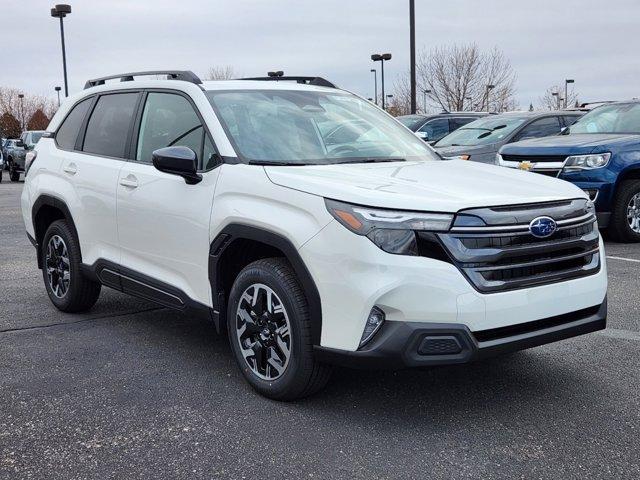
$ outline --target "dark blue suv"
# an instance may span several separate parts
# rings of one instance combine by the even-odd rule
[[[640,100],[605,104],[591,111],[558,136],[527,140],[502,146],[498,155],[498,163],[503,166],[522,169],[556,177],[569,181],[586,191],[595,204],[600,228],[607,228],[614,239],[626,242],[640,242]]]

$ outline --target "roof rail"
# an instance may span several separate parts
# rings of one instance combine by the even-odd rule
[[[202,84],[202,82],[198,76],[191,71],[173,70],[158,70],[156,71],[147,71],[124,73],[92,79],[86,82],[84,87],[85,89],[100,85],[104,85],[106,80],[120,79],[121,82],[133,81],[135,76],[166,75],[168,80],[181,80],[196,84]]]
[[[274,75],[270,75],[266,77],[257,77],[243,78],[239,80],[275,81],[294,81],[299,84],[303,84],[310,85],[327,87],[332,88],[338,88],[335,84],[321,77],[301,76],[290,76]],[[269,72],[272,73],[281,73],[279,72]]]

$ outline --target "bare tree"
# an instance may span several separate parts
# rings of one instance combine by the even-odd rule
[[[484,53],[476,44],[437,47],[429,52],[423,50],[417,61],[419,108],[424,111],[422,96],[426,90],[430,106],[449,111],[479,110],[502,111],[511,110],[516,107],[514,96],[515,90],[515,75],[510,62],[497,47]],[[403,103],[408,100],[408,81],[401,77],[396,83],[394,94]]]
[[[539,102],[542,109],[555,110],[563,108],[564,102],[564,88],[556,85],[550,87],[545,91],[544,95],[539,98]],[[573,89],[568,92],[567,106],[572,107],[578,104],[578,95]]]
[[[205,80],[230,80],[238,77],[237,76],[233,67],[229,65],[224,66],[214,66],[210,67],[208,72],[206,76],[205,75]]]

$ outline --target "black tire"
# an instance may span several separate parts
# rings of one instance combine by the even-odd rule
[[[14,163],[10,163],[9,168],[9,174],[11,182],[18,182],[20,179],[20,172],[15,170],[13,164]]]
[[[331,368],[318,362],[314,356],[311,332],[311,322],[308,305],[304,291],[290,264],[284,258],[269,258],[253,262],[243,269],[236,278],[230,293],[227,317],[227,329],[232,351],[245,378],[256,391],[271,399],[285,401],[296,400],[315,393],[325,386],[331,375]],[[288,363],[280,376],[274,379],[264,379],[254,372],[242,354],[237,332],[237,312],[241,297],[246,290],[256,284],[262,284],[272,289],[282,303],[289,321],[291,340],[292,344]]]
[[[74,229],[64,220],[59,220],[52,223],[45,233],[40,250],[43,268],[43,278],[48,295],[55,307],[64,312],[71,313],[82,312],[90,309],[95,304],[99,297],[102,285],[85,277],[81,270],[81,258],[79,244]],[[69,273],[69,283],[63,296],[56,295],[50,283],[49,278],[47,259],[47,250],[50,240],[55,236],[60,237],[64,243],[68,255]]]
[[[612,210],[612,214],[608,228],[611,238],[619,242],[632,243],[636,243],[640,242],[640,233],[634,231],[629,224],[627,216],[627,210],[630,202],[633,197],[640,193],[640,180],[626,180],[621,183],[616,194]]]
[[[4,167],[0,169],[0,184],[2,181],[3,177],[3,173]]]

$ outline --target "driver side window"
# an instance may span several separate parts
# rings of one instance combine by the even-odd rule
[[[449,133],[449,123],[448,119],[444,118],[440,118],[431,120],[421,127],[418,131],[422,133],[427,133],[429,141],[438,141]]]
[[[171,146],[182,146],[190,148],[197,154],[200,164],[206,169],[210,168],[210,163],[215,154],[212,145],[198,116],[189,101],[181,95],[175,94],[150,92],[147,97],[144,108],[139,132],[135,159],[140,162],[151,163],[153,150]]]
[[[530,138],[537,138],[559,134],[562,127],[559,120],[559,117],[547,117],[535,121],[524,127],[513,141],[518,141]]]

